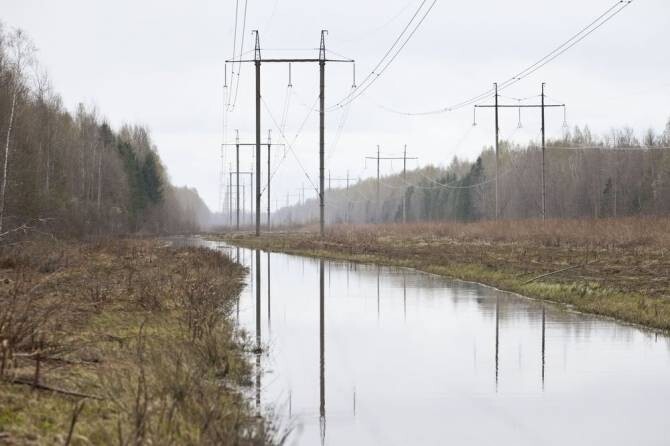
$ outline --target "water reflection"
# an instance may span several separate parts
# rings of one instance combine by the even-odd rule
[[[260,260],[261,252],[258,250],[255,251],[256,269],[255,283],[256,285],[256,333],[256,405],[259,411],[261,404],[261,354],[262,350],[261,341],[261,273]]]
[[[319,408],[320,418],[320,424],[321,444],[325,444],[326,426],[325,395],[325,317],[324,282],[324,260],[319,260],[319,279],[320,287],[319,312],[320,328],[319,332],[320,352],[320,404]]]
[[[670,396],[670,360],[668,338],[606,320],[575,313],[480,286],[407,270],[310,259],[279,254],[267,254],[267,280],[261,281],[260,252],[226,250],[254,268],[248,288],[255,292],[255,300],[243,299],[240,304],[240,325],[256,335],[256,344],[270,349],[267,354],[256,356],[256,402],[260,408],[275,409],[283,422],[297,426],[287,444],[500,444],[505,445],[570,444],[663,444],[670,434],[664,411]],[[268,332],[261,333],[261,321],[267,316]],[[261,305],[260,296],[267,293],[267,305]],[[328,273],[328,293],[325,289],[326,266]],[[326,343],[329,369],[326,375]],[[381,319],[381,300],[385,311]]]

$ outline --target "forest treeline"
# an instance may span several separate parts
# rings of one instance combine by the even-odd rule
[[[195,189],[172,187],[147,128],[135,125],[126,125],[115,131],[96,111],[80,104],[73,113],[65,109],[61,98],[54,90],[45,71],[39,67],[35,57],[36,49],[28,36],[22,30],[6,30],[0,22],[0,169],[0,235],[25,227],[46,228],[50,231],[73,236],[136,232],[166,233],[195,230],[209,215],[209,211]]]
[[[662,131],[649,130],[639,137],[631,128],[616,129],[598,138],[586,127],[565,131],[561,138],[548,141],[545,156],[547,218],[601,218],[646,215],[670,215],[670,120]],[[403,197],[407,221],[475,221],[495,218],[495,150],[487,146],[474,162],[455,159],[446,167],[430,166],[408,171],[406,181],[400,173],[382,177],[378,193],[376,177],[360,181],[350,187],[326,190],[327,219],[329,223],[401,222],[403,218]],[[541,151],[538,141],[523,146],[504,140],[499,147],[499,197],[500,217],[507,219],[541,218]],[[273,220],[278,224],[318,222],[318,205],[316,200],[308,200],[304,204],[280,209]]]

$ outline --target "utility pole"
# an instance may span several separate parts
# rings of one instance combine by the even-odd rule
[[[267,230],[270,231],[271,224],[270,220],[271,210],[271,194],[270,196],[271,188],[271,130],[268,130],[267,158]]]
[[[327,30],[321,30],[321,36],[319,52],[319,57],[315,59],[311,58],[297,58],[263,59],[261,55],[258,30],[254,31],[256,38],[256,42],[253,60],[245,60],[241,59],[233,60],[227,60],[226,63],[247,63],[254,62],[256,69],[256,127],[257,167],[260,172],[260,163],[258,160],[260,157],[260,114],[261,92],[260,75],[261,63],[319,63],[319,100],[320,104],[319,117],[319,130],[320,134],[319,139],[319,163],[320,181],[319,185],[320,207],[320,232],[322,237],[324,235],[325,223],[325,219],[324,206],[325,208],[324,193],[325,135],[325,66],[327,62],[341,62],[354,63],[352,59],[326,59],[325,38]],[[257,195],[256,235],[260,235],[260,191]],[[257,176],[257,186],[261,185]]]
[[[542,159],[541,174],[542,192],[542,220],[544,221],[546,218],[546,198],[545,175],[545,109],[545,96],[544,92],[545,84],[546,83],[542,82],[541,87],[541,127]]]
[[[323,238],[325,231],[325,213],[324,180],[325,139],[325,63],[326,59],[325,42],[325,38],[326,30],[322,30],[319,54],[320,82],[320,91],[319,100],[320,106],[319,110],[320,124],[319,123],[320,130],[319,143],[320,147],[319,152],[319,164],[320,182],[319,186],[320,204],[320,234]]]
[[[250,196],[249,194],[250,202],[250,224],[253,224],[254,198],[254,173],[250,171]],[[257,175],[256,178],[258,177]]]
[[[377,145],[377,202],[379,205],[380,199],[380,147],[381,146]]]
[[[245,186],[238,181],[235,185],[237,191],[236,208],[237,219],[236,224],[237,230],[239,230],[240,220],[239,221],[240,209],[240,201],[243,205],[242,208],[243,212],[246,208],[246,195],[244,190]],[[236,175],[236,178],[239,179],[240,175],[249,175],[253,186],[253,178],[254,174],[250,171],[241,171],[237,170],[239,171],[230,172],[229,175]],[[239,191],[241,187],[243,190],[242,199],[240,199]],[[252,209],[253,211],[253,195],[251,195],[251,199]]]
[[[229,206],[229,226],[232,227],[232,184],[233,186],[232,177],[232,168],[230,168],[229,171],[229,194],[228,198]]]
[[[406,158],[407,150],[407,146],[405,143],[404,147],[403,156],[403,182],[406,188],[407,184],[406,177],[406,162],[407,156]],[[403,224],[407,223],[406,222],[406,189],[403,194]]]
[[[345,219],[348,224],[351,217],[351,201],[349,201],[349,171],[347,168],[347,214]]]
[[[245,143],[240,142],[239,135],[239,130],[236,130],[236,138],[235,143],[226,143],[222,144],[223,147],[230,146],[234,146],[236,151],[236,171],[239,171],[240,157],[239,155],[240,147],[256,147],[256,143],[245,142]],[[236,197],[236,206],[237,210],[236,223],[236,229],[239,230],[239,215],[240,201],[239,188],[238,186]],[[268,156],[270,151],[270,146],[284,146],[284,144],[280,144],[272,143],[269,138],[267,143],[268,149]],[[269,191],[270,177],[269,168],[270,162],[268,158],[268,200],[269,198]],[[256,169],[259,169],[260,162],[258,156],[256,156]],[[236,181],[239,186],[239,175],[236,176]],[[261,177],[259,172],[256,179],[258,189],[258,177]]]
[[[407,157],[406,145],[404,146],[403,157],[382,157],[380,154],[380,147],[381,146],[377,145],[377,157],[371,157],[369,156],[365,159],[372,159],[377,161],[377,198],[378,204],[380,201],[380,160],[403,160],[403,179],[406,187],[406,160],[417,160],[417,157]],[[406,215],[405,212],[405,205],[406,193],[403,196],[403,222],[405,222]]]
[[[495,145],[496,155],[495,173],[496,177],[495,186],[495,218],[498,219],[500,214],[499,205],[499,118],[498,114],[500,108],[515,108],[520,111],[523,108],[540,108],[541,112],[541,145],[541,207],[541,214],[543,221],[546,217],[546,195],[545,172],[545,154],[546,150],[545,137],[546,130],[545,127],[545,109],[553,107],[563,107],[565,111],[565,104],[546,104],[544,91],[545,83],[542,83],[541,100],[541,104],[520,104],[520,100],[518,104],[498,104],[498,96],[497,84],[494,84],[495,92],[494,105],[475,105],[475,110],[478,108],[495,108],[495,135],[496,141]],[[473,124],[477,125],[475,120]]]
[[[495,220],[499,220],[499,118],[498,91],[498,83],[494,83],[495,93],[495,173],[496,177],[495,186]]]
[[[261,104],[261,54],[260,49],[259,34],[257,30],[255,30],[255,46],[254,57],[255,67],[256,89],[256,93],[255,97],[256,101],[256,183],[256,230],[255,235],[260,237],[260,227],[261,215],[260,211],[261,205],[261,130],[261,112],[260,108]]]
[[[240,130],[236,129],[236,183],[237,187],[236,198],[236,230],[239,231],[240,227],[239,225],[240,221],[239,219],[240,215],[240,187],[239,168],[240,170],[239,161],[239,149],[240,145],[239,140],[239,131]]]
[[[341,182],[346,182],[347,198],[347,214],[349,205],[348,201],[349,185],[349,172],[347,169],[347,174],[346,178],[332,178],[330,169],[328,172],[328,189],[332,191],[332,181]]]

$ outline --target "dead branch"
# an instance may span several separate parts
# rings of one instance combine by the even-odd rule
[[[586,262],[585,264],[581,264],[575,265],[555,271],[540,275],[522,283],[522,285],[525,285],[542,278],[550,276],[556,274],[574,269],[581,267],[586,266]]]
[[[103,400],[104,398],[94,395],[81,393],[79,392],[62,389],[46,385],[47,384],[39,383],[35,384],[34,380],[30,380],[19,378],[15,378],[15,379],[8,381],[15,384],[26,385],[30,386],[36,389],[54,392],[59,394],[81,398],[85,398],[97,400]]]

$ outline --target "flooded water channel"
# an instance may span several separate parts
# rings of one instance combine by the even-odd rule
[[[670,344],[664,336],[596,317],[572,313],[562,308],[502,292],[480,285],[455,281],[410,270],[321,260],[231,247],[220,243],[199,241],[206,246],[222,250],[250,268],[247,286],[239,301],[238,322],[268,350],[255,359],[260,366],[255,383],[256,401],[264,411],[273,411],[282,424],[294,426],[288,445],[439,445],[553,445],[667,445],[670,441],[670,425],[666,411],[670,398]]]

